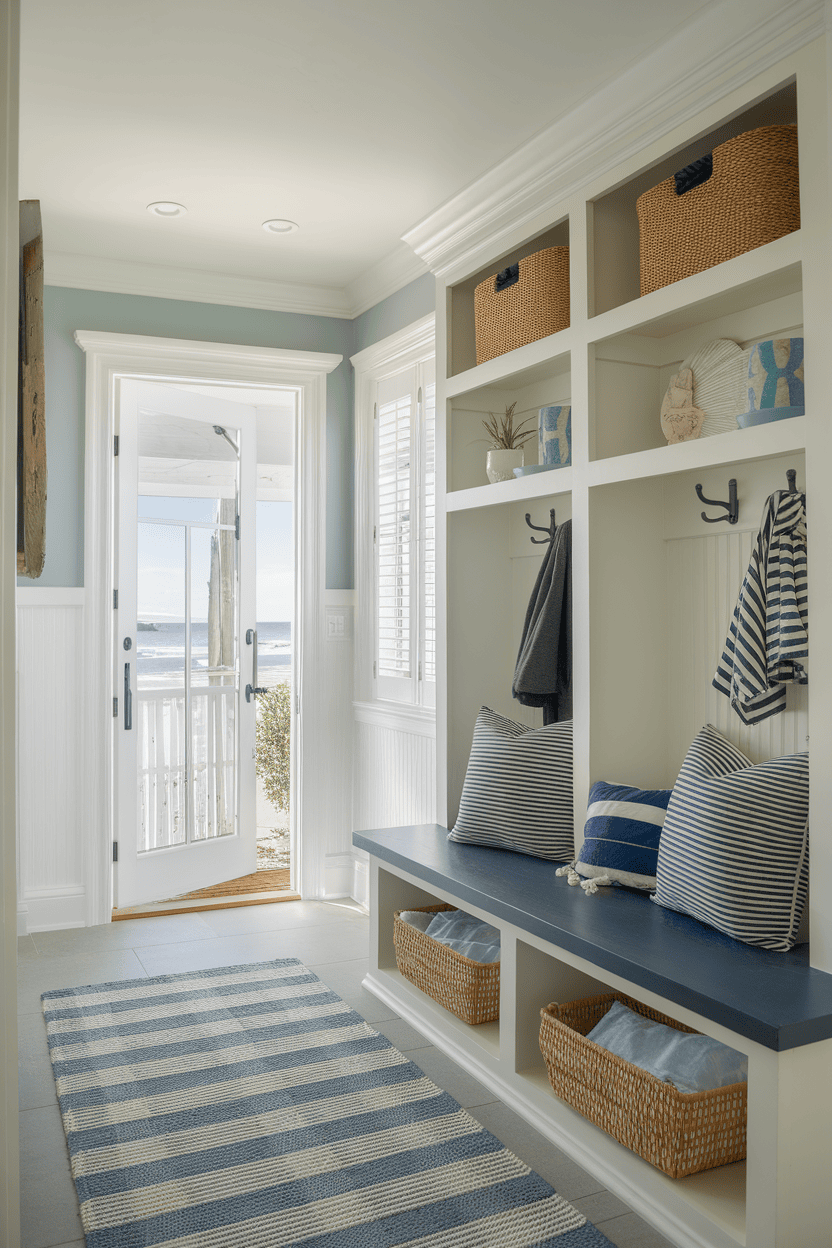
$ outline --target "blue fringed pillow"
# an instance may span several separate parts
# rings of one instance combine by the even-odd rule
[[[642,790],[635,787],[598,782],[590,789],[583,845],[579,855],[569,872],[569,883],[581,883],[574,875],[585,878],[582,886],[586,892],[595,892],[599,884],[618,884],[638,889],[651,890],[655,888],[659,842],[672,790]]]

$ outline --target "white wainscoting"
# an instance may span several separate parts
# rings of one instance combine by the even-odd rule
[[[86,919],[86,894],[84,878],[84,840],[83,649],[84,589],[19,588],[17,595],[18,737],[18,865],[19,931],[38,931],[85,925]]]
[[[322,704],[321,721],[326,763],[316,781],[319,790],[315,807],[321,820],[320,827],[305,827],[304,841],[307,846],[314,835],[323,853],[323,891],[319,895],[327,899],[353,896],[353,864],[351,819],[353,776],[353,639],[354,591],[326,589],[323,594],[322,638],[319,651],[323,666],[320,678]]]
[[[694,737],[705,723],[711,723],[755,762],[808,749],[808,685],[787,685],[787,710],[750,728],[743,725],[726,696],[716,690],[711,683],[721,654],[757,533],[750,531],[730,531],[667,541],[668,574],[669,746],[671,769],[675,776]]]
[[[354,703],[355,745],[353,826],[357,830],[436,822],[436,734],[435,713],[414,708],[364,703]],[[353,884],[352,895],[359,904],[369,905],[369,879],[366,853],[355,849],[353,859]]]

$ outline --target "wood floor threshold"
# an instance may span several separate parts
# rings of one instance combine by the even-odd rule
[[[244,906],[271,904],[287,901],[301,900],[300,895],[288,890],[236,895],[224,898],[206,899],[201,901],[163,902],[133,908],[113,909],[111,916],[112,921],[122,921],[132,919],[200,912]]]

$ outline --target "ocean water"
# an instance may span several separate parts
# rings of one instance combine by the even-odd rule
[[[152,631],[146,628],[138,631],[136,641],[136,672],[140,680],[157,678],[183,671],[185,655],[185,627],[183,623],[154,623]],[[258,623],[258,670],[267,679],[270,674],[278,675],[275,669],[292,666],[292,626],[290,621]],[[208,664],[208,623],[193,623],[191,629],[191,644],[192,664],[194,668],[205,668]],[[244,671],[249,661],[245,652],[242,656]]]

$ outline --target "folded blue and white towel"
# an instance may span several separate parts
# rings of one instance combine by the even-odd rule
[[[498,929],[461,910],[451,910],[433,914],[417,911],[404,911],[399,915],[402,920],[423,931],[432,938],[470,959],[482,963],[492,963],[500,960],[500,934]]]
[[[671,1083],[682,1093],[697,1093],[747,1081],[747,1057],[710,1037],[681,1031],[638,1014],[616,1000],[601,1020],[588,1034],[587,1038],[665,1082]]]

